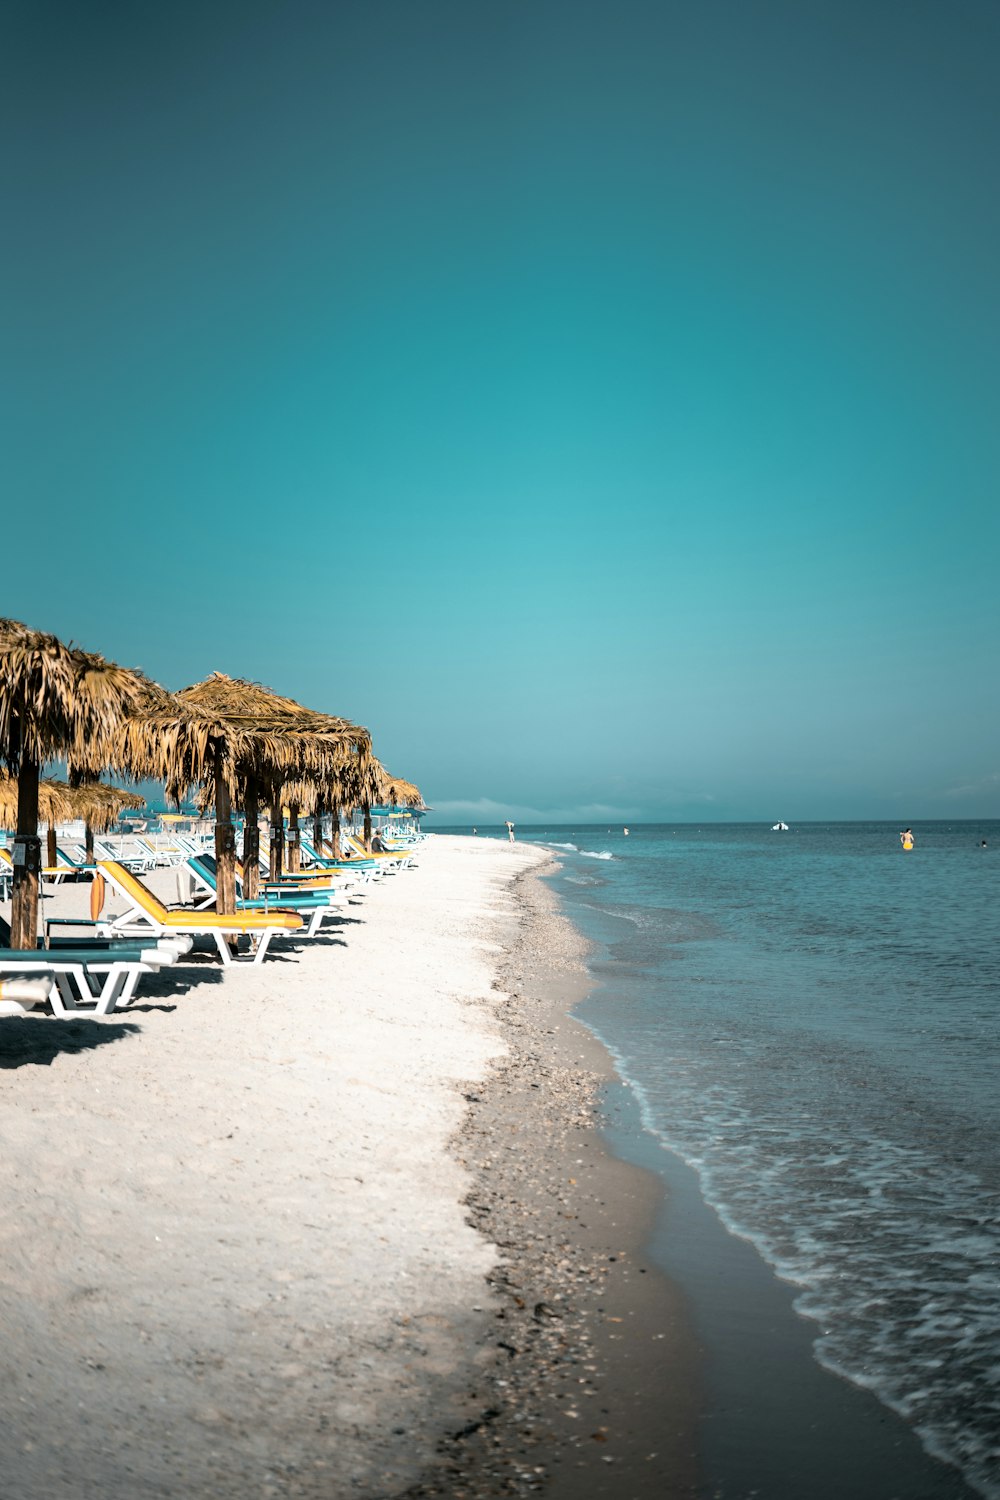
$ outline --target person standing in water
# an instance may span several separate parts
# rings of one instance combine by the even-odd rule
[[[903,849],[910,850],[914,847],[914,837],[911,829],[908,828],[900,832],[900,839]]]
[[[508,820],[506,825],[509,841],[512,845],[515,841],[514,830],[514,826],[513,822]]]

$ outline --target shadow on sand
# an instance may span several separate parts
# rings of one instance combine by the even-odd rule
[[[131,1023],[91,1019],[83,1016],[69,1020],[56,1021],[42,1016],[32,1017],[6,1017],[0,1024],[0,1069],[12,1069],[27,1065],[49,1066],[61,1055],[81,1052],[126,1039],[140,1031],[140,1027]]]
[[[140,983],[137,997],[121,1014],[153,1010],[174,1010],[176,1005],[160,1003],[174,1001],[203,986],[211,987],[220,985],[224,982],[225,972],[217,962],[215,966],[188,963],[163,969],[154,975],[144,976]]]

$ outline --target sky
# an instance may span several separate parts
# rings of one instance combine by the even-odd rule
[[[0,185],[4,210],[0,296],[0,460],[4,467],[0,612],[143,670],[174,690],[223,670],[368,726],[383,763],[420,786],[442,822],[985,817],[1000,814],[1000,711],[996,689],[1000,344],[1000,9],[992,1],[852,0],[418,0],[58,3],[6,0],[0,9]]]

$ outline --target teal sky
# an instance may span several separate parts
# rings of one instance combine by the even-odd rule
[[[0,11],[0,143],[4,212],[2,306],[3,577],[0,610],[145,670],[174,689],[222,669],[367,724],[389,769],[418,782],[446,821],[987,816],[1000,811],[998,656],[1000,300],[1000,9],[993,3],[604,0],[47,4],[14,2]]]

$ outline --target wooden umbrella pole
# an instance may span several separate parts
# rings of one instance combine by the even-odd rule
[[[370,805],[366,803],[363,809],[363,842],[366,853],[370,854],[372,851],[372,827],[371,810]]]
[[[283,872],[283,857],[284,835],[281,791],[280,787],[272,796],[270,815],[269,877],[271,881],[280,880]]]
[[[47,830],[47,862],[50,869],[55,868],[58,862],[58,855],[56,829],[53,822],[49,822]]]
[[[84,862],[91,865],[95,862],[94,839],[94,833],[93,828],[89,820],[85,820],[85,857]]]
[[[293,803],[290,808],[288,839],[288,868],[290,873],[298,873],[301,869],[301,852],[299,818],[299,804]]]
[[[335,802],[331,808],[331,832],[330,849],[332,858],[337,859],[341,858],[340,825],[339,806]]]
[[[236,895],[235,872],[236,854],[235,829],[232,821],[230,789],[224,771],[224,749],[222,741],[216,741],[215,751],[216,824],[215,828],[216,874],[216,910],[221,915],[234,915],[236,910]]]
[[[19,950],[34,949],[37,945],[38,910],[41,845],[37,830],[38,812],[39,764],[21,752],[18,780],[17,827],[12,851],[13,875],[11,925],[11,948]]]
[[[259,793],[256,777],[250,774],[247,778],[244,799],[243,881],[245,898],[253,899],[258,895],[260,886],[259,853],[260,842],[259,827]]]
[[[324,852],[323,829],[323,821],[325,813],[325,806],[322,796],[318,795],[316,801],[313,817],[313,840],[316,853],[322,856]]]

